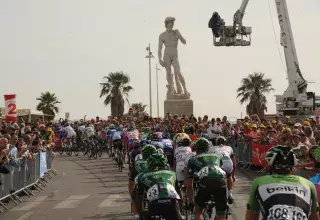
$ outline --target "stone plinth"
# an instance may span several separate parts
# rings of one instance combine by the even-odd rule
[[[168,99],[164,101],[164,114],[165,116],[168,112],[172,115],[179,114],[177,115],[183,114],[188,115],[193,114],[193,100],[189,99],[181,99],[175,98],[177,99]]]

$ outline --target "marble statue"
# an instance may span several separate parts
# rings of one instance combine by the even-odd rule
[[[173,30],[175,19],[174,17],[167,17],[165,20],[166,31],[159,35],[158,56],[159,62],[161,66],[165,67],[166,71],[166,78],[168,83],[167,87],[168,89],[167,93],[167,97],[182,96],[189,98],[191,94],[187,90],[185,80],[181,73],[180,68],[178,57],[178,44],[179,40],[184,44],[186,44],[186,41],[178,30]],[[164,54],[162,58],[162,48],[164,44],[165,45]],[[175,80],[176,86],[176,91],[174,86],[173,75]],[[174,73],[172,74],[171,66],[173,66]]]

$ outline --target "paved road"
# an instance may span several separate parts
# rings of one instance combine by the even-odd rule
[[[121,173],[119,173],[114,161],[107,158],[103,158],[96,160],[90,160],[86,157],[71,157],[64,156],[56,158],[55,167],[58,171],[58,176],[53,177],[44,191],[38,193],[32,198],[24,198],[24,203],[12,208],[9,212],[0,215],[0,219],[11,220],[103,220],[123,220],[132,219],[130,212],[130,199],[127,190],[127,170]],[[244,219],[244,215],[249,188],[250,181],[242,172],[237,172],[237,186],[234,192],[235,203],[231,207],[232,211],[232,215],[230,219],[239,220]]]

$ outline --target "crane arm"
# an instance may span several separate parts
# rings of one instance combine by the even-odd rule
[[[287,71],[287,75],[289,83],[289,86],[296,85],[296,86],[298,90],[302,89],[303,90],[306,88],[307,84],[306,80],[303,77],[300,70],[299,65],[297,54],[294,41],[289,15],[287,5],[285,0],[275,0],[277,9],[278,17],[281,33],[281,45],[284,49]]]
[[[243,0],[241,5],[239,9],[238,9],[234,15],[234,28],[236,25],[240,25],[238,26],[242,27],[242,22],[245,12],[246,9],[249,2],[249,0]]]

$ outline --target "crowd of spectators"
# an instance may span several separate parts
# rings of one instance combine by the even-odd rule
[[[303,120],[293,120],[288,116],[281,120],[277,117],[270,120],[262,119],[257,115],[247,116],[243,119],[232,122],[228,121],[227,117],[209,119],[207,115],[197,118],[193,115],[189,116],[183,115],[174,115],[168,114],[163,118],[153,118],[146,116],[142,118],[135,117],[117,118],[109,117],[105,120],[102,120],[98,117],[90,120],[102,128],[112,124],[120,124],[124,125],[134,122],[137,128],[149,127],[173,134],[180,132],[184,132],[193,135],[199,136],[204,133],[208,133],[209,139],[213,140],[221,134],[231,141],[237,141],[242,140],[255,142],[260,144],[283,145],[287,145],[307,151],[314,145],[320,144],[320,121],[318,116],[313,119],[308,118]],[[0,124],[0,174],[5,165],[17,166],[17,158],[25,157],[32,158],[34,153],[45,150],[45,145],[54,141],[54,135],[53,128],[54,124],[38,120],[34,122],[25,122],[20,118],[18,122],[8,123],[2,120]]]
[[[9,173],[9,166],[15,167],[19,167],[19,162],[18,158],[26,157],[30,159],[34,159],[34,154],[40,151],[45,151],[45,144],[51,141],[53,137],[52,123],[45,124],[43,121],[39,120],[35,122],[29,123],[25,123],[21,118],[18,122],[10,123],[3,120],[0,123],[0,173]]]

